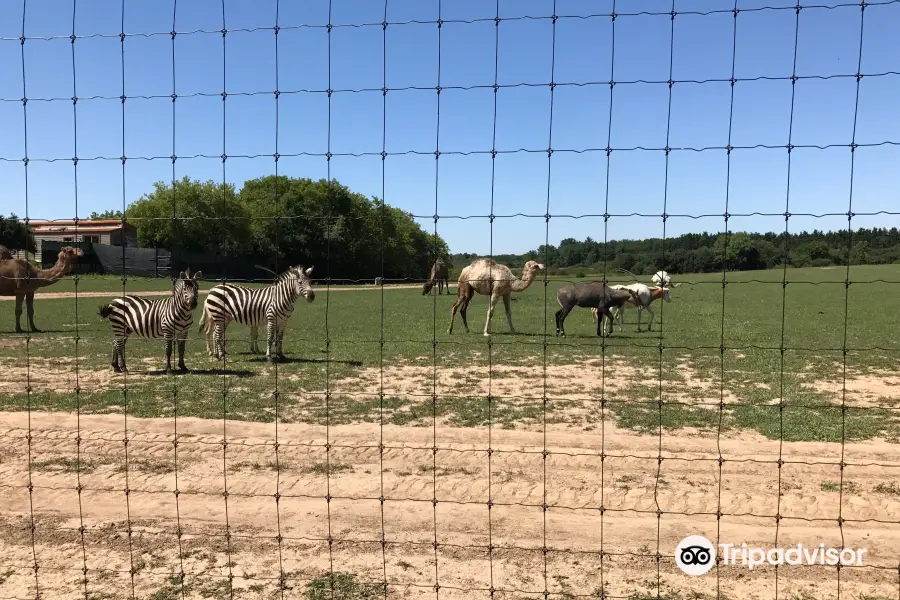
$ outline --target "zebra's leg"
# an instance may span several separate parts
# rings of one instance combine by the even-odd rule
[[[267,362],[272,362],[272,346],[276,343],[277,326],[277,322],[274,317],[267,319],[267,343],[266,358]]]
[[[123,337],[115,339],[115,347],[114,351],[116,352],[118,360],[118,364],[120,368],[116,369],[116,372],[127,372],[128,370],[126,365],[125,356],[125,345],[127,338]]]
[[[166,336],[165,341],[166,364],[166,368],[165,370],[167,374],[171,373],[171,361],[172,357],[173,345],[174,340],[172,336]]]
[[[226,354],[224,337],[225,331],[225,326],[224,322],[215,322],[214,335],[215,357],[217,359],[222,359]]]
[[[178,366],[180,372],[187,372],[188,370],[185,364],[184,359],[184,355],[186,343],[186,339],[184,337],[180,337],[177,341],[178,357]]]
[[[207,352],[208,356],[214,356],[213,346],[211,346],[211,342],[215,325],[214,322],[207,321],[204,326],[204,330],[203,330],[205,339]]]
[[[121,372],[119,361],[119,348],[120,342],[117,337],[113,342],[112,349],[111,364],[113,371],[117,373]]]
[[[260,352],[258,345],[258,325],[255,324],[250,326],[250,353],[256,354]]]
[[[283,339],[286,327],[286,324],[281,324],[280,328],[276,334],[276,347],[277,357],[282,360],[287,359],[283,352]]]

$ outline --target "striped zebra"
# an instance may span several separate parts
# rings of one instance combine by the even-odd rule
[[[98,315],[104,319],[109,319],[114,333],[114,340],[111,364],[115,372],[127,371],[124,352],[125,344],[129,335],[155,339],[164,338],[166,351],[166,372],[171,373],[172,353],[174,341],[178,343],[178,369],[183,372],[187,371],[184,361],[184,350],[188,332],[193,322],[192,312],[197,305],[198,289],[198,279],[203,273],[199,271],[194,274],[188,268],[175,279],[171,296],[164,299],[152,300],[130,295],[116,298],[109,303],[101,306]]]
[[[224,334],[227,326],[233,321],[250,327],[250,353],[259,353],[258,338],[258,328],[263,322],[267,326],[267,341],[266,360],[272,362],[272,345],[278,358],[283,360],[283,338],[286,325],[294,310],[295,301],[302,295],[309,303],[315,299],[315,293],[311,286],[310,277],[314,267],[304,269],[302,265],[291,267],[279,275],[274,284],[260,288],[251,288],[226,282],[212,288],[206,298],[199,324],[206,338],[208,353],[220,360],[226,355]],[[211,333],[214,341],[214,350],[210,349],[209,340]]]

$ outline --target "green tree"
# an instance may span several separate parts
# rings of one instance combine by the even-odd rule
[[[850,260],[851,264],[865,264],[869,261],[871,250],[869,242],[864,240],[855,243],[852,248],[850,254]]]
[[[238,200],[232,185],[212,181],[200,182],[186,177],[171,184],[162,181],[154,183],[154,191],[142,197],[126,208],[126,219],[137,227],[139,245],[146,247],[156,247],[206,253],[218,253],[228,256],[243,256],[247,253],[251,230],[249,217],[243,205]]]
[[[720,234],[715,243],[714,250],[720,261],[724,256],[725,264],[729,270],[751,270],[764,269],[766,265],[762,258],[758,244],[751,236],[743,232],[730,232],[726,234]]]
[[[811,265],[818,266],[831,263],[831,257],[828,245],[821,239],[810,239],[810,240],[797,246],[791,253],[791,263],[796,267],[802,267]]]
[[[109,209],[99,213],[95,211],[91,213],[89,218],[92,220],[117,219],[121,219],[123,216],[123,212],[119,210]]]
[[[35,247],[34,240],[32,236],[31,228],[23,222],[12,212],[8,217],[0,217],[0,244],[12,250],[26,250],[30,252],[35,252]]]
[[[251,219],[250,245],[254,254],[261,257],[279,257],[278,269],[288,262],[320,265],[316,270],[319,277],[327,276],[337,279],[362,279],[383,275],[388,278],[426,278],[435,258],[440,257],[449,262],[449,250],[443,239],[425,231],[416,223],[411,214],[349,190],[336,181],[318,180],[271,175],[245,182],[238,197]]]

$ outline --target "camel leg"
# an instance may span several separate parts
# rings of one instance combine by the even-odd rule
[[[473,288],[469,287],[465,290],[464,301],[460,309],[460,314],[467,333],[469,332],[467,321],[467,309],[469,304],[475,293]]]
[[[460,284],[458,288],[458,297],[451,310],[451,318],[447,333],[452,335],[455,317],[458,309],[466,331],[467,332],[469,331],[467,323],[466,314],[468,303],[471,298],[472,290],[464,284]]]
[[[506,315],[510,331],[513,335],[517,333],[514,327],[512,322],[510,300],[509,294],[502,296]]]
[[[463,303],[463,297],[464,296],[460,295],[455,302],[451,309],[451,317],[447,332],[448,334],[452,334],[455,317],[459,306]]]
[[[34,300],[34,293],[33,291],[26,294],[25,298],[27,314],[28,319],[31,331],[35,333],[41,333],[34,323],[34,308],[33,304]]]
[[[500,297],[492,293],[490,297],[486,320],[483,335],[486,336],[490,336],[489,329],[494,310],[496,304]]]
[[[15,331],[18,333],[26,333],[21,327],[20,322],[22,311],[22,307],[24,299],[24,295],[16,295],[15,304],[15,316],[16,324]]]

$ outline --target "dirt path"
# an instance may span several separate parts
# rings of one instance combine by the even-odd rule
[[[894,445],[879,443],[846,444],[842,460],[840,445],[776,442],[743,432],[738,437],[662,436],[638,436],[609,426],[592,432],[495,430],[478,429],[383,427],[368,424],[330,427],[287,424],[278,426],[280,483],[276,478],[273,424],[227,422],[223,461],[223,421],[178,419],[177,483],[172,419],[128,419],[126,434],[124,416],[32,413],[0,413],[0,597],[35,598],[35,554],[42,598],[85,598],[81,569],[87,564],[87,591],[91,598],[145,597],[181,599],[181,584],[170,576],[184,569],[187,598],[227,598],[228,573],[234,576],[235,598],[275,598],[280,566],[287,574],[285,598],[301,598],[307,583],[332,567],[369,581],[389,580],[389,598],[435,598],[435,578],[442,598],[488,597],[491,584],[499,598],[539,598],[546,587],[552,593],[591,594],[600,588],[601,548],[607,595],[655,594],[659,542],[659,576],[665,590],[715,594],[716,572],[690,579],[675,568],[671,552],[687,534],[703,534],[715,541],[718,523],[721,541],[765,547],[804,544],[857,547],[866,547],[865,567],[840,570],[841,597],[897,597],[900,544],[900,462]],[[836,598],[839,574],[834,566],[779,568],[778,597]],[[776,597],[774,569],[719,568],[719,587],[724,597],[748,599]],[[30,426],[33,494],[28,494],[28,432]],[[81,439],[80,501],[75,447]],[[325,477],[326,440],[332,475]],[[34,546],[29,528],[32,509],[35,519]]]
[[[341,291],[373,291],[380,290],[381,286],[372,285],[368,286],[332,286],[326,290],[330,292]],[[35,298],[42,299],[51,299],[72,298],[76,297],[76,292],[35,292]],[[78,292],[77,297],[82,298],[105,297],[113,297],[121,295],[119,292],[109,291],[111,292]],[[163,296],[170,295],[170,291],[130,291],[127,293],[143,296]],[[398,284],[383,286],[385,290],[404,289],[414,289],[421,288],[421,284]],[[15,300],[15,296],[0,296],[0,301],[10,301]],[[320,286],[315,289],[322,292],[326,291],[325,286]],[[200,290],[198,294],[203,295],[207,294],[209,290]]]

